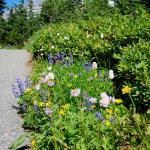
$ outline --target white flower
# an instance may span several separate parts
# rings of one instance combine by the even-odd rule
[[[54,80],[54,75],[51,71],[50,73],[46,75],[44,79],[41,81],[44,83],[46,83],[50,80]]]
[[[104,92],[100,94],[100,95],[102,99],[100,101],[100,106],[107,107],[108,107],[109,103],[110,105],[111,100],[109,96],[108,97],[107,93]]]
[[[53,44],[51,47],[53,50],[55,48]]]
[[[41,57],[42,56],[45,54],[41,53]]]
[[[50,65],[48,68],[48,71],[51,71],[52,69],[52,67]]]
[[[38,92],[40,89],[40,84],[37,84],[35,87]]]
[[[104,36],[103,32],[102,34],[101,32],[100,37],[103,38]]]
[[[114,79],[114,74],[113,70],[110,70],[108,76],[109,79]]]
[[[94,103],[98,102],[97,101],[97,99],[92,97],[89,99],[89,102]]]
[[[97,69],[97,63],[95,62],[92,63],[92,67],[93,71],[95,69]]]
[[[54,75],[51,71],[47,76],[48,79],[50,80],[54,80]]]
[[[71,89],[71,93],[70,91],[71,95],[71,96],[75,97],[79,96],[79,95],[81,91],[82,90],[75,88],[77,89]]]
[[[64,40],[69,40],[69,37],[65,36],[64,35]]]
[[[112,103],[115,103],[115,99],[116,101],[115,97],[111,97],[110,95],[110,99]]]
[[[114,7],[115,4],[113,0],[108,0],[108,4],[110,7]]]

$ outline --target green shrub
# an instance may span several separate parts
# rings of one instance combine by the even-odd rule
[[[133,92],[132,95],[136,106],[139,111],[143,111],[145,112],[149,108],[150,94],[150,75],[149,77],[150,69],[150,52],[149,48],[150,44],[149,40],[148,42],[141,40],[140,39],[139,43],[132,45],[134,46],[128,45],[127,47],[123,47],[121,50],[121,54],[115,55],[115,58],[119,60],[119,64],[117,65],[118,73],[119,73],[117,77],[121,79],[118,81],[123,81],[127,83],[130,83],[133,88]],[[126,104],[129,104],[128,100],[127,102],[126,100]]]
[[[149,24],[150,20],[149,16],[145,13],[135,16],[125,15],[127,16],[116,15],[109,17],[98,17],[91,19],[88,21],[78,21],[74,23],[63,23],[50,25],[40,30],[36,33],[34,35],[29,41],[27,48],[30,52],[32,52],[34,57],[40,57],[42,52],[46,59],[49,53],[56,53],[64,51],[68,53],[72,52],[75,57],[81,59],[84,57],[86,59],[97,58],[102,66],[114,66],[116,62],[113,57],[113,53],[120,53],[120,48],[129,45],[133,45],[133,43],[138,43],[139,39],[149,40]]]
[[[36,33],[30,40],[28,44],[28,50],[32,52],[35,58],[43,59],[47,59],[47,55],[50,53],[53,54],[62,52],[71,53],[73,54],[74,58],[81,60],[88,60],[97,61],[100,67],[104,67],[114,69],[117,76],[118,72],[116,67],[120,60],[121,62],[121,57],[125,57],[125,53],[122,53],[122,49],[134,49],[134,45],[138,44],[142,39],[147,43],[150,38],[150,33],[149,24],[150,20],[149,15],[142,11],[141,14],[128,15],[124,15],[124,16],[116,14],[110,17],[97,17],[90,19],[87,21],[82,20],[72,23],[71,22],[67,23],[54,24],[46,27]],[[138,100],[135,100],[136,105],[137,109],[142,111],[145,110],[145,104],[148,105],[143,101],[147,101],[148,94],[144,93],[146,96],[139,98],[141,103],[137,103]],[[121,95],[118,89],[121,87],[120,81],[126,81],[125,80],[123,72],[119,78],[116,78],[116,94]],[[141,83],[145,82],[141,76],[133,71],[133,75],[130,84],[135,80],[137,82],[137,78],[141,78]],[[113,54],[121,56],[119,60]],[[131,101],[126,101],[129,106],[131,103]],[[145,54],[147,58],[150,55]],[[147,78],[147,74],[143,75]],[[149,89],[145,89],[147,92]],[[135,57],[133,55],[131,58]],[[121,84],[125,84],[124,82]],[[143,103],[143,105],[140,104]]]

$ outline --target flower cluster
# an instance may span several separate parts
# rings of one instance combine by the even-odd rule
[[[62,53],[57,53],[53,55],[52,54],[48,54],[48,62],[49,64],[53,64],[60,63],[66,65],[72,65],[73,63],[73,56],[71,52],[68,57],[67,54],[64,52],[60,52]]]
[[[49,86],[51,87],[55,85],[55,77],[53,72],[49,72],[48,74],[44,75],[43,76],[40,81],[40,83],[38,83],[35,87],[35,88],[38,92],[41,88],[41,83],[44,83],[45,85],[45,83]],[[48,71],[51,71],[52,69],[52,67],[50,67],[49,66]]]
[[[32,90],[28,87],[31,87],[31,81],[27,78],[26,77],[25,81],[20,80],[22,79],[17,78],[16,80],[16,84],[12,84],[11,86],[12,92],[14,95],[16,99],[17,97],[17,99],[21,96],[26,92],[28,92]]]
[[[97,98],[91,97],[86,97],[86,102],[85,104],[86,108],[89,108],[87,109],[91,111],[96,108]]]
[[[59,112],[59,113],[61,116],[65,115],[66,112],[69,108],[69,104],[64,104],[66,105],[63,105]]]

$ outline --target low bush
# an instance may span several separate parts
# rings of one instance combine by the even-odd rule
[[[30,40],[27,47],[30,52],[32,52],[34,57],[40,59],[46,59],[49,53],[55,54],[55,53],[59,54],[65,51],[68,54],[72,53],[74,58],[81,60],[86,60],[95,61],[99,63],[99,67],[104,67],[108,69],[113,69],[116,73],[115,83],[116,87],[116,92],[115,92],[118,97],[122,97],[120,83],[124,84],[128,83],[133,88],[135,93],[138,93],[142,89],[146,79],[146,86],[149,82],[148,74],[149,70],[148,64],[146,61],[149,57],[148,49],[150,36],[150,30],[149,25],[150,19],[148,14],[147,14],[142,10],[132,15],[124,15],[114,14],[114,16],[108,17],[97,17],[90,19],[86,21],[81,20],[74,23],[65,23],[55,24],[45,27],[41,30],[36,33]],[[148,108],[149,100],[149,84],[145,89],[141,97],[133,98],[135,102],[135,107],[137,107],[137,111],[141,111],[145,112]],[[130,64],[131,62],[132,68],[135,68],[138,59],[142,65],[142,69],[146,68],[147,70],[142,77],[141,71],[135,69],[131,69]],[[130,100],[126,100],[126,106],[130,106],[131,102]],[[136,50],[140,45],[143,51]],[[124,62],[126,65],[127,69],[121,66]],[[132,53],[141,53],[137,56]],[[143,48],[142,47],[143,43],[140,42],[145,40]],[[137,59],[135,62],[135,56]],[[144,64],[142,62],[144,58]],[[126,96],[125,99],[129,99]],[[130,59],[127,58],[130,56]],[[135,80],[136,84],[134,82]]]
[[[143,12],[142,14],[137,14],[133,16],[128,15],[124,16],[120,15],[116,15],[109,17],[99,17],[93,18],[88,21],[78,21],[74,23],[63,23],[55,24],[47,26],[40,30],[36,33],[34,35],[29,41],[27,48],[30,52],[32,52],[34,57],[41,57],[40,55],[47,57],[48,53],[67,52],[67,53],[72,52],[74,56],[81,59],[84,57],[89,59],[97,57],[102,66],[114,66],[115,60],[114,62],[113,55],[115,53],[120,53],[120,48],[128,45],[132,45],[139,42],[139,39],[149,40],[149,25],[150,19],[147,14]]]
[[[119,81],[123,81],[129,84],[133,87],[133,96],[134,102],[138,111],[142,111],[146,112],[149,107],[150,97],[150,75],[149,77],[150,69],[150,52],[149,47],[150,43],[148,40],[147,42],[142,40],[140,40],[139,43],[135,44],[133,44],[133,46],[128,45],[127,47],[123,47],[121,50],[121,53],[119,54],[114,55],[117,60],[118,58],[119,62],[117,66],[118,72],[118,77]],[[125,105],[129,105],[130,104],[127,100]]]

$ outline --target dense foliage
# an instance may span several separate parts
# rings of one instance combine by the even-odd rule
[[[111,72],[105,69],[98,69],[96,63],[90,65],[79,62],[74,62],[72,65],[72,61],[70,58],[69,64],[64,63],[64,59],[67,61],[67,57],[60,59],[53,65],[48,65],[48,63],[39,61],[35,63],[35,69],[31,77],[33,82],[32,85],[26,80],[24,84],[21,80],[17,79],[17,84],[13,86],[13,91],[16,97],[19,97],[18,104],[20,105],[19,112],[22,113],[24,120],[23,126],[28,129],[32,130],[31,136],[25,135],[31,138],[31,145],[32,149],[48,149],[46,150],[55,149],[82,150],[105,149],[103,150],[112,149],[123,149],[132,148],[137,149],[141,148],[146,149],[150,149],[149,140],[149,121],[140,115],[128,111],[126,107],[123,106],[121,97],[114,97],[113,93],[114,89],[111,80],[113,76]],[[127,95],[132,94],[131,88],[122,86],[122,92]],[[50,58],[49,62],[52,62]]]
[[[42,26],[48,23],[52,23],[73,21],[84,19],[84,20],[88,20],[96,16],[109,16],[112,14],[128,14],[137,15],[138,11],[144,8],[149,11],[149,2],[142,0],[115,0],[117,1],[109,0],[55,0],[44,0],[41,7],[41,11],[39,15],[33,13],[33,0],[27,0],[28,4],[28,9],[26,4],[24,4],[24,0],[21,0],[19,4],[11,8],[9,8],[10,12],[9,13],[8,19],[4,20],[3,21],[0,17],[2,23],[0,25],[0,44],[4,46],[13,46],[22,47],[29,37]],[[5,3],[4,1],[0,1],[0,14],[1,16],[5,7]]]
[[[150,18],[147,10],[150,4],[142,0],[120,0],[112,1],[90,0],[82,1],[78,0],[74,1],[66,0],[45,0],[42,6],[42,10],[40,16],[41,23],[52,23],[46,25],[32,36],[29,40],[26,47],[33,55],[33,64],[34,68],[30,77],[31,81],[27,80],[23,82],[19,79],[16,80],[16,84],[12,85],[12,90],[18,101],[19,106],[18,111],[22,116],[24,121],[22,126],[32,132],[23,135],[12,144],[11,149],[16,149],[24,140],[27,137],[31,139],[30,147],[34,150],[47,150],[51,149],[62,150],[97,150],[102,149],[106,150],[141,149],[150,150],[150,124],[149,120],[150,110],[150,53],[149,48],[150,42]],[[4,20],[1,24],[5,24]]]
[[[28,8],[30,8],[28,11],[24,4],[23,0],[20,4],[14,7],[10,8],[8,18],[6,19],[0,18],[0,44],[3,46],[9,46],[20,47],[24,46],[24,44],[30,36],[31,36],[33,32],[38,31],[36,30],[40,28],[40,23],[38,22],[39,18],[40,17],[36,16],[32,13],[32,5]]]
[[[98,17],[88,21],[78,21],[74,23],[65,23],[55,24],[46,27],[39,31],[31,38],[29,42],[28,49],[32,52],[34,57],[42,59],[47,57],[48,53],[60,53],[64,51],[69,54],[71,52],[75,58],[82,60],[98,61],[100,67],[112,68],[112,69],[116,70],[117,76],[115,82],[116,86],[116,95],[121,95],[120,91],[120,81],[125,82],[129,82],[134,89],[135,95],[144,88],[142,92],[133,97],[136,102],[135,104],[138,111],[147,111],[149,103],[149,74],[149,70],[150,70],[148,62],[149,56],[149,49],[150,29],[149,27],[150,19],[146,12],[141,11],[134,15],[116,15],[109,17]],[[126,106],[130,106],[131,102],[126,100]],[[137,67],[135,66],[139,66],[139,69],[131,69]]]
[[[0,16],[3,14],[5,6],[6,2],[5,4],[5,0],[0,0]]]

